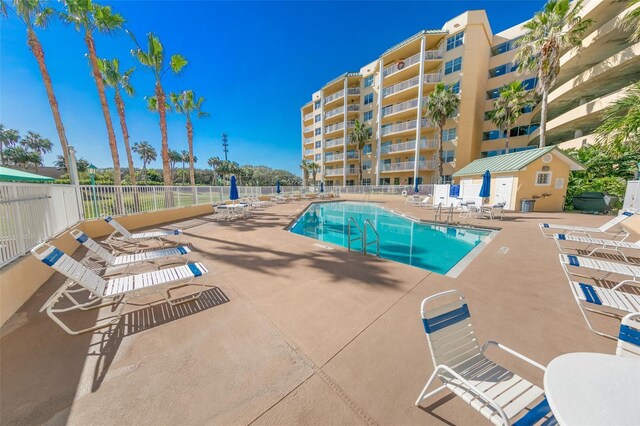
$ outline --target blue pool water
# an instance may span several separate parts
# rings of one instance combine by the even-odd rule
[[[353,217],[362,229],[365,219],[370,219],[380,236],[380,257],[438,273],[445,274],[485,238],[489,235],[489,231],[451,227],[416,222],[389,211],[371,203],[347,202],[313,203],[289,230],[291,232],[323,241],[347,247],[347,225],[349,217]],[[352,249],[361,250],[362,244],[360,240],[352,243]],[[375,245],[371,244],[367,251],[375,253]],[[371,241],[376,238],[370,231],[367,239]],[[352,237],[360,234],[352,228]]]

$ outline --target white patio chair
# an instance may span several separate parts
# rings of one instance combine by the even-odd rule
[[[563,246],[562,242],[568,242],[581,243],[587,245],[583,250],[588,250],[595,245],[597,246],[586,255],[591,256],[598,251],[614,251],[621,255],[624,260],[628,262],[628,259],[626,255],[621,249],[631,249],[640,250],[640,240],[633,242],[620,241],[607,239],[594,238],[587,236],[578,235],[554,234],[554,240],[560,252],[564,252],[568,247]]]
[[[423,300],[421,306],[421,314],[435,369],[415,403],[417,405],[440,391],[447,389],[458,396],[495,425],[526,424],[533,424],[545,418],[549,423],[552,419],[549,406],[544,396],[543,390],[521,377],[487,358],[484,353],[489,346],[494,346],[538,368],[544,372],[545,368],[534,361],[496,342],[490,341],[480,346],[474,332],[470,318],[470,314],[463,294],[456,290],[450,290],[429,297]],[[444,384],[429,393],[428,389],[436,377]],[[530,410],[525,411],[529,406],[534,406]]]
[[[47,315],[65,331],[74,335],[96,330],[118,322],[129,299],[156,294],[161,295],[168,303],[175,305],[188,302],[196,299],[203,293],[205,283],[203,277],[199,292],[172,301],[170,294],[172,288],[193,284],[195,278],[204,276],[209,271],[200,263],[192,263],[177,267],[108,279],[104,279],[54,246],[44,243],[32,249],[31,253],[44,263],[67,277],[68,281],[48,299],[40,311],[46,311]],[[56,314],[79,310],[89,310],[111,305],[119,303],[114,315],[109,321],[81,330],[71,330]],[[74,295],[80,292],[90,292],[88,301],[80,303]],[[54,308],[60,298],[64,298],[71,303],[70,307]]]
[[[632,278],[619,281],[612,289],[616,290],[626,284],[634,283],[639,285],[640,271],[640,265],[634,265],[626,263],[621,263],[580,256],[563,254],[559,254],[560,262],[563,269],[568,280],[572,281],[572,276],[576,276],[589,277],[595,280],[603,280],[614,274],[630,277]],[[601,272],[602,276],[585,275],[582,273],[572,272],[574,268],[581,268]]]
[[[460,217],[469,218],[472,214],[473,212],[477,212],[478,209],[477,209],[475,205],[475,201],[463,201],[459,203],[460,211]]]
[[[636,358],[640,358],[640,311],[626,315],[621,322],[616,351],[616,355],[620,356]]]
[[[504,208],[506,204],[506,202],[499,202],[501,203],[497,203],[490,207],[482,207],[482,216],[487,215],[491,221],[495,218],[493,217],[499,217],[501,221],[502,219],[503,221],[503,216]]]
[[[136,233],[132,233],[110,216],[106,216],[103,220],[115,229],[114,230],[105,241],[112,249],[116,249],[119,243],[124,243],[132,246],[138,248],[139,244],[146,241],[154,240],[164,244],[168,242],[165,238],[170,237],[177,237],[177,241],[172,241],[175,245],[179,245],[183,231],[179,229],[169,230],[159,230]]]
[[[183,246],[179,246],[135,253],[114,253],[110,252],[104,247],[89,237],[83,232],[77,229],[75,229],[69,232],[73,238],[88,249],[94,255],[89,257],[92,262],[91,269],[105,270],[109,267],[126,267],[126,270],[131,266],[143,263],[149,263],[157,266],[181,262],[188,263],[191,251],[189,247]],[[95,260],[105,265],[96,267],[93,264]]]
[[[406,198],[406,204],[415,205],[413,206],[419,205],[420,201],[420,196],[418,195],[408,195]]]
[[[562,230],[564,234],[585,234],[590,237],[594,234],[602,234],[611,235],[616,237],[623,236],[622,241],[630,234],[620,226],[622,222],[637,213],[637,209],[628,209],[610,220],[598,228],[566,225],[559,224],[539,223],[539,227],[543,236],[546,238],[553,238],[554,234]],[[608,231],[615,227],[618,227],[618,232],[614,233]],[[554,232],[548,234],[545,232],[549,230]]]
[[[627,292],[620,290],[615,290],[574,281],[569,282],[575,300],[589,329],[595,333],[601,336],[616,340],[616,336],[597,330],[591,322],[588,313],[589,312],[619,319],[625,314],[619,315],[609,311],[610,310],[617,310],[626,313],[634,313],[640,311],[640,295]],[[605,311],[604,307],[610,309]]]

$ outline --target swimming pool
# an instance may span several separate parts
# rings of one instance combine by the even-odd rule
[[[352,202],[326,202],[311,204],[308,208],[289,229],[290,232],[346,247],[348,243],[348,219],[352,216],[362,229],[365,220],[370,219],[380,236],[380,257],[442,274],[446,274],[478,245],[490,235],[491,231],[443,226],[417,222],[370,203]],[[351,249],[359,251],[362,247],[362,241],[354,241]],[[375,237],[370,231],[367,240],[372,241]],[[374,245],[370,245],[367,251],[375,253]],[[352,229],[352,236],[359,235],[358,231]]]

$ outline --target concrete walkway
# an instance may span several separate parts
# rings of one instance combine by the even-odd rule
[[[502,229],[473,262],[455,279],[390,261],[350,253],[341,247],[316,245],[317,241],[282,230],[307,205],[303,201],[270,207],[246,221],[219,223],[204,215],[175,225],[185,229],[185,240],[193,243],[196,258],[210,268],[208,289],[199,301],[174,307],[159,302],[134,306],[119,325],[91,335],[69,336],[38,310],[63,280],[56,274],[2,327],[0,345],[0,424],[236,424],[485,424],[485,420],[457,398],[444,393],[419,408],[412,405],[433,368],[419,315],[422,298],[453,287],[465,292],[480,341],[497,340],[545,365],[561,353],[580,351],[614,352],[614,343],[589,332],[577,308],[558,262],[554,242],[542,238],[536,223],[543,221],[600,226],[607,219],[600,216],[537,213],[508,215],[507,220],[489,223]],[[496,354],[495,358],[541,386],[543,376],[531,367]],[[425,219],[434,213],[400,203],[386,203],[387,207]],[[68,317],[79,326],[96,321],[96,315],[89,312]],[[616,321],[605,319],[597,324],[614,331]]]

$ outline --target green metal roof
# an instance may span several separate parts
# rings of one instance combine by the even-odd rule
[[[421,37],[426,34],[446,34],[449,32],[445,30],[423,30],[406,39],[384,51],[381,56],[384,56],[404,46]]]
[[[563,153],[553,145],[547,147],[496,156],[476,160],[454,173],[453,176],[461,176],[480,175],[484,174],[488,169],[490,173],[499,173],[519,171],[537,159],[550,152],[556,150],[554,154],[559,156],[561,159],[569,164],[572,170],[584,170],[583,166]]]
[[[0,166],[0,181],[8,181],[13,182],[17,181],[38,182],[53,182],[55,179],[48,177],[22,171]]]

